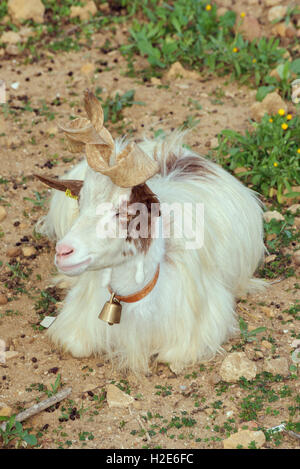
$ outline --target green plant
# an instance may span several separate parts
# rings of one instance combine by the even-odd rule
[[[43,192],[43,195],[41,195],[38,191],[34,191],[35,199],[24,197],[24,200],[30,201],[35,207],[43,207],[47,199],[46,191]]]
[[[30,434],[28,430],[25,430],[20,422],[16,421],[16,415],[12,415],[11,417],[0,417],[0,422],[6,422],[6,427],[4,431],[0,426],[0,435],[4,447],[8,447],[10,443],[14,442],[17,447],[23,446],[24,444],[32,446],[37,446],[37,439],[35,435]]]
[[[300,231],[293,227],[294,221],[294,215],[286,213],[284,219],[285,220],[278,220],[272,219],[268,222],[264,222],[265,241],[269,254],[276,257],[270,262],[265,264],[258,272],[261,277],[268,278],[273,278],[279,275],[283,275],[287,277],[294,275],[294,270],[291,264],[291,255],[285,252],[285,248],[288,247],[293,248],[293,244],[294,244],[300,241]]]
[[[134,90],[130,90],[121,95],[120,96],[118,92],[113,98],[109,97],[104,101],[101,96],[102,88],[98,87],[95,92],[98,99],[101,102],[104,114],[104,122],[110,121],[114,124],[123,118],[122,111],[125,107],[130,107],[135,104],[140,105],[144,105],[144,103],[139,101],[134,101],[134,96],[135,92]]]
[[[263,100],[267,94],[277,89],[279,84],[282,96],[286,98],[290,98],[291,88],[290,84],[293,78],[300,74],[300,60],[299,58],[292,61],[286,61],[277,65],[275,69],[277,76],[272,76],[267,69],[266,74],[264,81],[265,85],[258,88],[256,98],[259,102]]]
[[[239,319],[239,325],[242,339],[245,343],[249,343],[254,341],[258,339],[257,338],[256,335],[265,331],[266,331],[266,327],[259,327],[250,331],[248,329],[248,325],[241,316]]]
[[[223,130],[219,136],[219,144],[216,150],[216,156],[219,162],[232,172],[239,167],[243,169],[237,176],[257,191],[268,197],[276,196],[279,203],[283,202],[283,196],[290,198],[300,195],[292,187],[300,184],[300,116],[285,115],[284,110],[277,110],[281,113],[273,116],[265,115],[260,123],[252,123],[252,132],[246,130],[244,135],[236,131],[230,130]]]
[[[232,78],[257,86],[266,84],[265,79],[268,75],[270,67],[275,67],[284,61],[284,49],[279,47],[279,40],[274,38],[268,39],[264,38],[250,42],[244,39],[242,35],[234,30],[237,20],[236,13],[230,10],[221,16],[217,15],[217,5],[208,5],[205,1],[179,0],[170,4],[162,3],[157,0],[140,2],[139,9],[143,16],[143,20],[133,19],[130,34],[130,43],[122,46],[121,51],[128,59],[130,75],[134,75],[134,55],[138,54],[146,57],[150,65],[150,69],[144,73],[146,77],[150,75],[160,76],[163,69],[178,61],[189,67],[203,71],[208,68],[210,72],[220,75],[231,74]],[[137,11],[137,2],[122,2],[130,15]],[[281,87],[281,81],[277,86]],[[244,20],[240,17],[239,22]]]

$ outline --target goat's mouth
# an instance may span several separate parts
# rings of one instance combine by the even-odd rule
[[[56,257],[55,260],[55,264],[58,269],[62,272],[71,275],[75,275],[83,272],[90,263],[92,259],[89,257],[83,261],[75,264],[66,264],[59,262]]]

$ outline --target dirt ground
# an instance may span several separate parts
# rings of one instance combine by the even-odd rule
[[[291,391],[276,400],[264,401],[253,420],[245,420],[241,415],[250,391],[236,384],[225,385],[218,372],[225,355],[219,355],[208,363],[195,365],[177,377],[162,363],[147,376],[117,373],[102,357],[77,359],[54,348],[39,325],[43,304],[37,304],[41,299],[41,293],[46,291],[58,301],[51,304],[48,313],[60,309],[66,291],[50,285],[54,273],[54,244],[43,238],[37,240],[33,235],[35,223],[47,211],[47,202],[37,205],[28,199],[35,200],[34,191],[48,196],[44,186],[32,177],[34,173],[61,175],[77,163],[77,156],[71,161],[55,122],[68,122],[70,116],[83,112],[82,95],[86,88],[103,88],[103,97],[135,89],[135,100],[146,104],[124,109],[126,129],[130,127],[137,139],[161,129],[166,130],[180,126],[191,114],[201,121],[190,133],[187,140],[194,150],[204,154],[215,144],[218,133],[226,127],[241,131],[249,126],[249,108],[255,101],[255,91],[224,78],[202,77],[177,79],[168,84],[164,79],[159,83],[144,83],[139,79],[125,77],[126,63],[119,50],[127,28],[123,27],[119,34],[112,36],[107,32],[97,34],[93,39],[93,46],[84,48],[79,52],[48,54],[36,64],[25,64],[21,57],[3,58],[0,65],[0,77],[6,82],[8,103],[17,111],[0,120],[1,177],[9,182],[0,185],[0,204],[7,210],[7,217],[0,223],[0,261],[0,293],[5,294],[9,301],[0,307],[0,338],[5,341],[7,350],[19,352],[15,357],[0,365],[0,401],[11,407],[15,413],[34,404],[37,398],[45,399],[42,384],[50,389],[60,373],[62,384],[73,387],[70,397],[50,411],[44,411],[25,422],[24,427],[36,434],[41,448],[170,448],[222,448],[226,432],[248,427],[267,429],[296,417],[292,410],[299,387],[299,380],[286,375],[283,381],[272,383],[271,388],[276,391],[287,385]],[[300,299],[299,272],[296,268],[295,275],[270,285],[265,292],[238,301],[237,312],[248,324],[249,330],[262,326],[268,328],[257,340],[240,348],[241,337],[234,338],[224,345],[224,353],[242,349],[256,365],[259,373],[266,370],[266,361],[279,357],[285,357],[291,366],[292,343],[300,331],[296,318],[287,312]],[[135,398],[129,409],[108,408],[104,391],[112,382]],[[279,448],[299,449],[299,439],[282,432]],[[20,251],[9,258],[11,248],[34,246],[35,250],[28,258]],[[105,54],[100,50],[109,36],[116,49]],[[34,109],[40,109],[43,100],[56,118],[46,111],[43,116]],[[81,66],[90,63],[95,65],[95,73],[86,74]],[[18,112],[18,107],[29,101],[33,111]],[[23,274],[12,273],[7,264],[19,265]],[[277,448],[277,439],[264,442],[264,448]],[[201,110],[194,109],[191,98],[201,103]],[[16,82],[20,84],[15,91],[10,85]],[[249,5],[239,5],[247,11]],[[116,126],[111,132],[116,135]]]

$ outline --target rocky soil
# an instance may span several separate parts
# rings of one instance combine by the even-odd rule
[[[54,243],[33,234],[36,222],[46,212],[49,193],[34,177],[34,173],[61,175],[79,160],[68,152],[55,123],[67,123],[71,115],[82,115],[82,92],[88,87],[94,90],[101,86],[103,98],[135,89],[135,101],[144,102],[124,109],[122,121],[110,128],[113,135],[130,131],[137,139],[144,135],[153,136],[155,131],[177,128],[191,116],[200,122],[188,133],[187,144],[203,155],[216,145],[218,133],[225,127],[241,131],[249,127],[249,118],[257,111],[256,90],[231,82],[227,78],[205,77],[190,71],[174,72],[174,66],[160,79],[156,78],[144,83],[138,75],[132,79],[126,75],[127,64],[119,49],[127,34],[126,26],[121,26],[116,34],[106,30],[93,36],[93,46],[85,45],[77,52],[51,53],[46,50],[37,63],[29,63],[15,46],[19,39],[12,33],[5,38],[10,47],[10,53],[1,53],[0,78],[6,82],[9,112],[0,112],[0,146],[1,150],[0,193],[0,415],[12,415],[44,398],[53,386],[72,387],[72,393],[66,400],[25,421],[24,428],[37,437],[39,448],[214,448],[218,449],[242,447],[299,449],[299,438],[285,431],[271,434],[265,431],[284,422],[299,422],[299,373],[295,351],[299,346],[299,313],[294,313],[300,299],[299,260],[293,259],[294,274],[288,277],[280,276],[262,293],[237,300],[237,313],[248,325],[248,331],[224,344],[224,353],[217,356],[210,362],[196,365],[177,376],[164,364],[160,364],[146,376],[118,373],[102,356],[77,359],[55,348],[48,340],[40,323],[42,317],[59,311],[66,292],[64,285],[54,286],[51,281],[54,274]],[[244,35],[278,35],[286,46],[290,35],[300,33],[295,24],[275,29],[270,22],[288,2],[250,0],[239,2],[219,0],[219,8],[234,8],[251,18]],[[25,15],[44,15],[33,1],[33,10]],[[107,51],[104,46],[108,38],[113,46]],[[196,110],[190,98],[199,102],[200,108]],[[252,335],[251,331],[262,327],[267,329]],[[26,27],[15,34],[26,36]],[[15,447],[19,441],[13,440],[9,447]],[[139,58],[138,66],[142,67],[144,62]],[[287,110],[292,103],[284,103]]]

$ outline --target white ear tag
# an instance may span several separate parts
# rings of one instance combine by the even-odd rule
[[[111,279],[112,269],[110,268],[105,268],[107,269],[103,269],[102,274],[102,281],[101,283],[102,287],[107,287],[110,283]]]
[[[138,261],[137,266],[136,274],[135,279],[136,283],[140,284],[141,283],[144,281],[144,262],[142,261]]]

